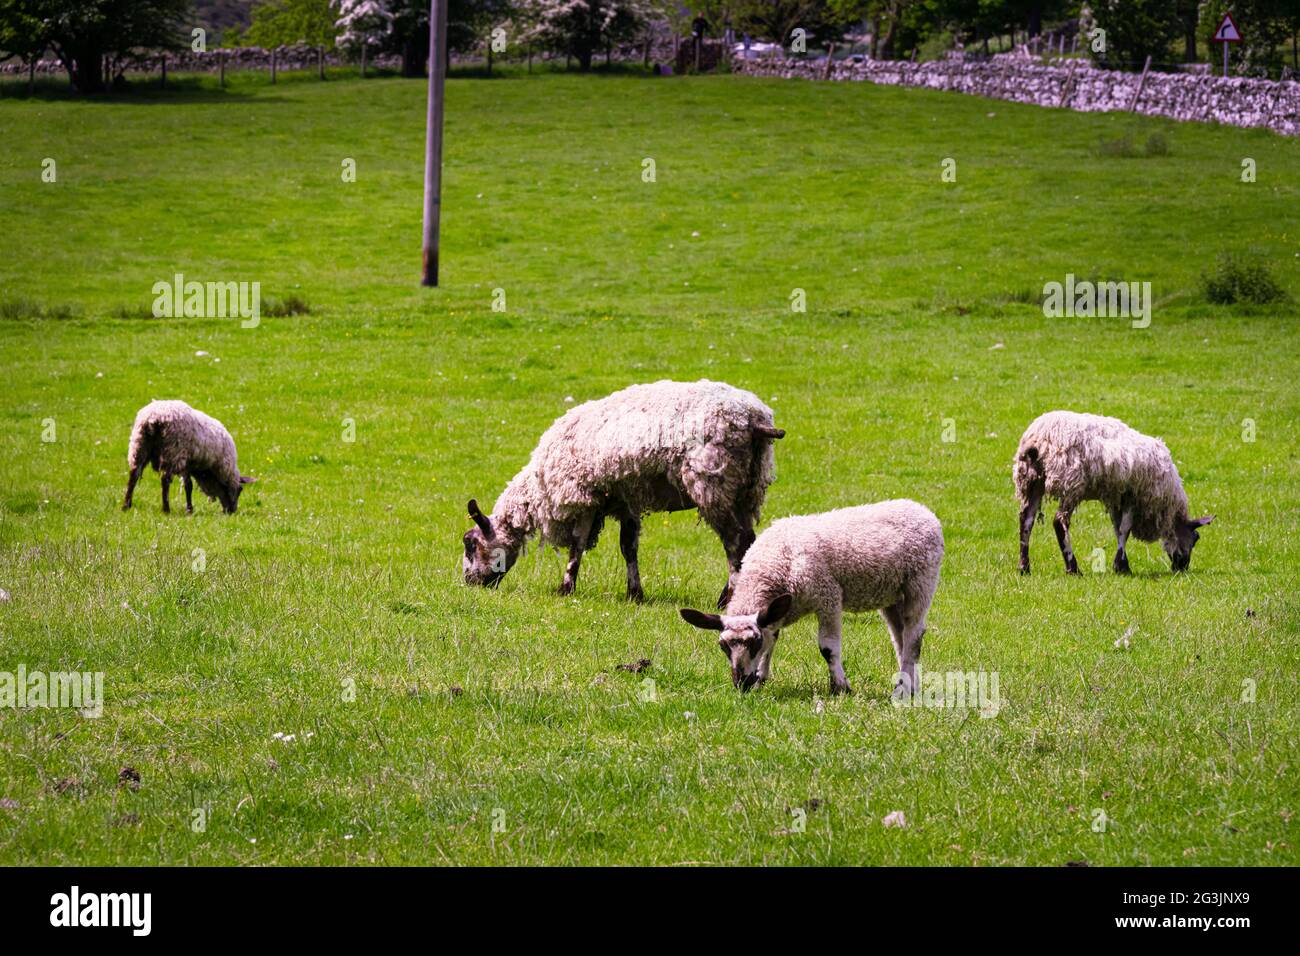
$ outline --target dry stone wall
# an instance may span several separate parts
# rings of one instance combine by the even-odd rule
[[[971,61],[956,59],[919,63],[873,60],[835,62],[828,77],[826,60],[772,59],[736,60],[733,71],[754,76],[866,82],[931,88],[1049,107],[1064,107],[1080,111],[1130,111],[1188,121],[1210,121],[1242,127],[1266,127],[1287,136],[1300,135],[1300,82],[1206,75],[1151,73],[1145,75],[1096,69],[1079,60],[1047,64],[1034,60]]]

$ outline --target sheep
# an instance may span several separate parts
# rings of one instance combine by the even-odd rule
[[[697,628],[722,632],[719,645],[730,663],[733,685],[744,692],[768,680],[773,649],[781,630],[810,613],[818,617],[818,644],[829,669],[831,694],[851,692],[841,656],[841,614],[879,609],[890,633],[899,665],[892,696],[897,700],[914,695],[927,614],[938,583],[944,548],[941,523],[929,509],[910,499],[895,500],[778,520],[760,535],[746,556],[725,613],[719,615],[682,607],[680,617]]]
[[[1212,522],[1214,515],[1189,520],[1187,498],[1175,464],[1164,441],[1141,434],[1116,418],[1055,410],[1041,415],[1030,424],[1021,437],[1013,467],[1013,479],[1020,510],[1020,573],[1030,573],[1029,539],[1045,493],[1059,502],[1053,524],[1067,573],[1079,573],[1068,532],[1073,511],[1085,500],[1101,501],[1109,511],[1118,544],[1113,564],[1114,573],[1130,573],[1125,544],[1130,533],[1142,541],[1162,541],[1175,573],[1187,570],[1193,546],[1200,537],[1198,529]]]
[[[128,482],[122,509],[131,509],[135,486],[147,463],[161,474],[162,512],[170,513],[169,490],[173,476],[182,475],[186,502],[186,513],[192,513],[192,483],[197,482],[201,491],[220,503],[227,514],[235,513],[244,486],[257,480],[239,473],[235,443],[222,423],[178,400],[152,401],[140,409],[134,420],[128,451]]]
[[[638,562],[638,549],[643,515],[693,509],[722,539],[731,577],[737,572],[754,535],[766,491],[775,476],[773,442],[786,433],[773,425],[773,412],[752,393],[721,383],[701,380],[692,384],[669,381],[635,385],[567,410],[541,437],[528,463],[509,483],[487,516],[471,498],[467,510],[476,526],[463,536],[463,571],[465,583],[495,588],[516,561],[529,537],[538,534],[543,542],[568,550],[568,561],[558,594],[573,593],[583,553],[595,547],[607,515],[621,522],[620,547],[627,566],[627,598],[644,601]],[[730,592],[730,577],[718,605],[723,607]]]

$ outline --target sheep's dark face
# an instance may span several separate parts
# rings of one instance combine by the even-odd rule
[[[734,686],[743,692],[766,681],[769,673],[770,659],[783,619],[789,611],[792,599],[787,595],[776,599],[761,614],[747,615],[718,615],[685,608],[679,610],[683,619],[700,629],[720,631],[718,646],[727,658]]]
[[[474,500],[470,500],[468,508],[470,517],[474,520],[476,527],[465,533],[462,540],[464,552],[462,563],[465,584],[495,588],[518,559],[518,549],[510,547],[496,532],[489,517],[482,514]]]
[[[245,486],[256,481],[256,477],[240,476],[238,483],[230,487],[223,488],[220,495],[221,504],[225,513],[230,514],[236,513],[239,499]]]
[[[1177,525],[1172,540],[1165,540],[1165,548],[1170,558],[1173,572],[1183,572],[1189,568],[1191,553],[1200,536],[1198,529],[1210,523],[1214,515],[1182,522]]]

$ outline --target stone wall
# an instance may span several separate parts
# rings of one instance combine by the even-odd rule
[[[1286,136],[1300,135],[1300,83],[1184,73],[1148,73],[1144,81],[1141,74],[1099,70],[1081,60],[1047,63],[1031,59],[969,61],[955,58],[918,64],[900,61],[836,61],[826,78],[826,60],[771,59],[735,60],[733,72],[756,76],[869,82],[881,84],[924,87],[1050,107],[1065,107],[1080,111],[1130,111],[1188,121],[1211,121],[1242,127],[1267,127]]]
[[[257,47],[217,49],[202,52],[183,51],[166,54],[168,73],[217,72],[220,67],[220,61],[224,58],[227,71],[246,70],[270,70],[271,50]],[[316,48],[303,45],[279,48],[276,59],[278,71],[317,69],[317,54]],[[58,75],[66,76],[65,66],[58,59],[45,59],[37,62],[35,72],[37,76]],[[128,73],[157,72],[160,68],[162,54],[145,57],[127,68]],[[14,59],[0,65],[0,74],[27,75],[28,67]],[[325,57],[326,66],[340,66],[341,60],[335,51],[327,50]],[[374,58],[381,65],[390,66],[400,65],[400,58],[386,56]]]

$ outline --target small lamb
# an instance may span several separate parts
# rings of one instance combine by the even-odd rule
[[[515,563],[527,539],[536,534],[547,544],[568,549],[569,557],[559,594],[573,593],[583,552],[594,548],[606,517],[614,516],[621,524],[620,545],[627,567],[627,597],[640,602],[644,597],[639,575],[638,548],[643,514],[697,509],[700,517],[721,537],[733,577],[752,542],[767,488],[774,477],[773,442],[786,434],[773,425],[773,412],[753,394],[722,383],[703,380],[691,384],[668,381],[635,385],[569,410],[543,434],[528,463],[510,482],[487,516],[471,498],[467,510],[476,526],[463,536],[463,571],[465,583],[495,588]],[[730,592],[730,582],[718,604],[723,607]]]
[[[745,558],[732,596],[722,616],[683,607],[679,614],[695,627],[722,632],[719,644],[729,661],[734,686],[743,691],[768,679],[773,648],[782,628],[811,613],[819,618],[818,644],[829,668],[831,694],[851,691],[841,663],[841,613],[879,610],[890,632],[899,665],[894,698],[909,696],[917,691],[916,667],[920,657],[927,613],[938,582],[944,547],[941,524],[933,513],[915,501],[900,499],[776,521],[757,539]]]
[[[1214,515],[1189,520],[1187,498],[1172,456],[1162,440],[1141,434],[1115,418],[1063,411],[1045,413],[1030,424],[1021,438],[1013,468],[1013,480],[1020,507],[1020,572],[1030,573],[1029,540],[1045,493],[1060,502],[1053,523],[1067,573],[1079,573],[1069,534],[1071,514],[1085,500],[1101,501],[1110,513],[1118,544],[1113,564],[1115,573],[1130,573],[1125,544],[1130,533],[1144,541],[1161,540],[1176,573],[1187,570],[1200,527],[1210,524]]]
[[[131,509],[134,488],[146,465],[151,464],[161,475],[162,511],[170,513],[169,495],[171,479],[178,474],[183,477],[187,513],[192,513],[192,481],[197,482],[202,492],[220,503],[227,514],[235,513],[244,486],[257,480],[239,473],[235,443],[222,423],[178,400],[152,401],[135,416],[128,452],[129,477],[122,510]]]

